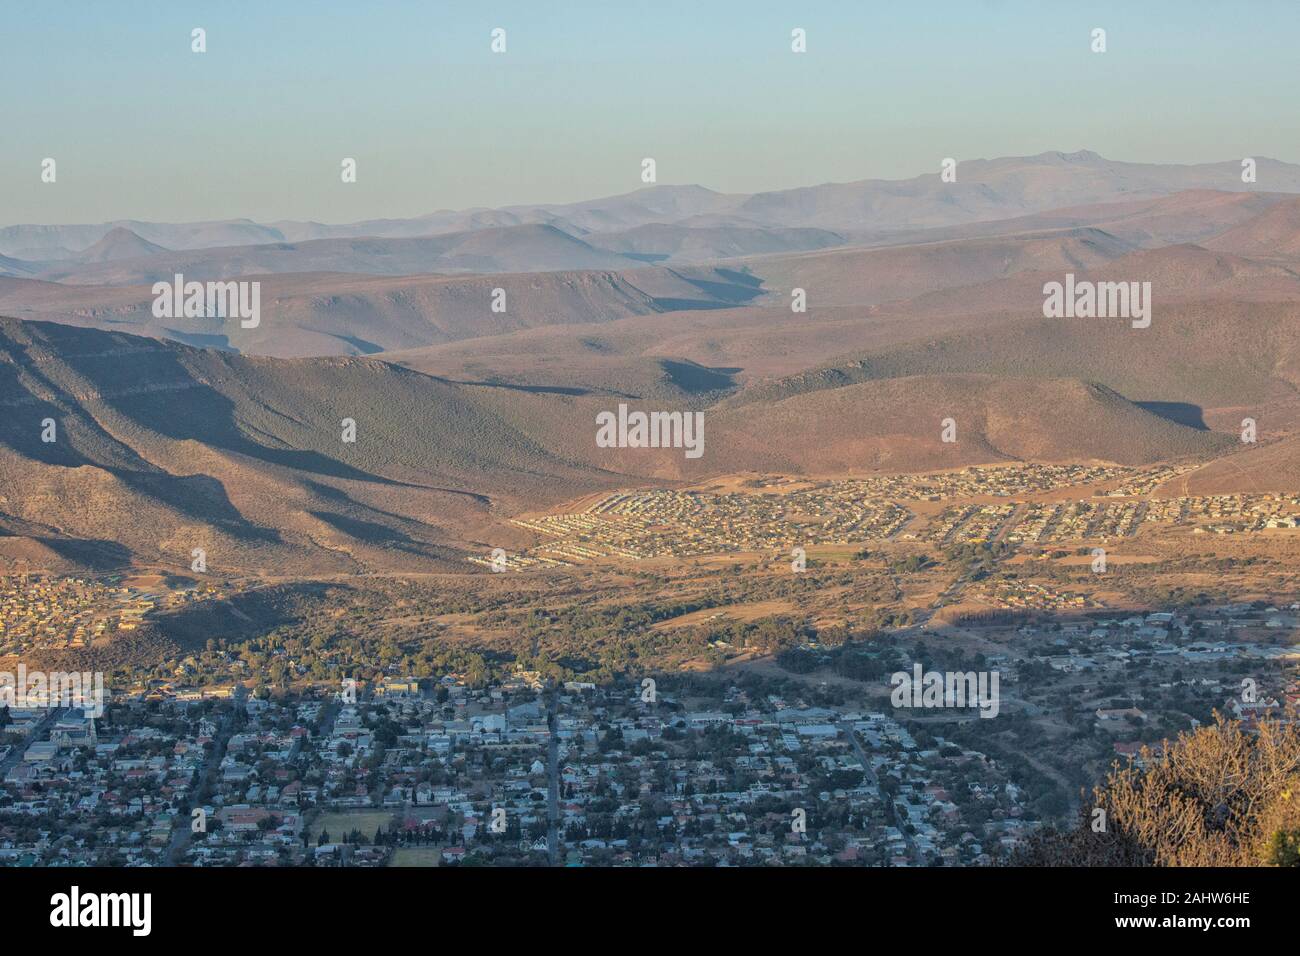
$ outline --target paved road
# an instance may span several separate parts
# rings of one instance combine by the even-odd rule
[[[198,772],[198,781],[192,791],[196,804],[202,801],[213,780],[225,753],[228,742],[233,733],[236,714],[242,709],[245,696],[244,687],[236,685],[231,708],[214,738],[213,747]],[[164,866],[179,866],[192,839],[191,819],[178,816],[174,819],[172,836],[164,856]]]
[[[949,599],[958,595],[970,578],[972,572],[966,571],[961,574],[946,588],[939,595],[929,608],[921,610],[918,614],[918,618],[923,622],[927,621],[932,617],[934,612],[945,606]]]
[[[558,717],[557,712],[559,695],[558,690],[551,695],[548,707],[547,720],[548,732],[548,833],[547,840],[549,866],[559,866],[559,830],[558,791],[559,769],[558,738]]]
[[[895,802],[880,789],[880,782],[868,754],[862,746],[851,721],[841,721],[839,727],[845,733],[853,747],[866,773],[886,804],[891,824],[901,831],[907,845],[909,858],[914,865],[919,865],[921,860],[913,839],[900,818]]]
[[[21,759],[26,749],[28,743],[42,740],[51,725],[65,712],[66,708],[59,708],[50,709],[37,725],[32,735],[24,742],[16,744],[12,747],[11,753],[0,762],[0,782],[8,773]]]

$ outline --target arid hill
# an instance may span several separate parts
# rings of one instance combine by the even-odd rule
[[[1182,477],[1163,490],[1176,494],[1254,494],[1269,492],[1300,494],[1300,437],[1294,434],[1275,440],[1270,438],[1273,421],[1267,416],[1257,423],[1264,433],[1264,439],[1254,446],[1242,446],[1241,453],[1214,460]]]
[[[910,299],[939,290],[959,288],[1028,271],[1086,271],[1130,253],[1133,246],[1097,229],[1080,229],[1055,233],[969,239],[878,248],[839,248],[795,255],[740,259],[733,267],[760,278],[766,291],[788,308],[790,290],[797,287],[806,290],[809,308],[829,306],[869,306],[889,301]]]
[[[169,251],[160,245],[149,242],[125,227],[116,227],[108,232],[103,238],[77,255],[75,261],[80,264],[91,265],[163,254]]]
[[[736,224],[718,225],[647,224],[619,232],[588,234],[587,241],[594,246],[648,262],[700,262],[754,255],[795,252],[843,245],[846,240],[838,233],[817,229],[764,228]]]
[[[0,255],[0,276],[31,276],[37,269],[30,263]]]
[[[1279,202],[1248,221],[1208,241],[1205,246],[1215,250],[1267,259],[1285,260],[1294,263],[1300,256],[1300,200],[1293,198],[1285,202]]]
[[[1133,329],[1128,319],[1045,318],[1040,315],[1007,322],[1005,316],[985,315],[987,327],[899,344],[751,388],[730,400],[734,403],[766,402],[810,391],[839,388],[854,382],[922,375],[985,374],[1033,379],[1076,377],[1101,383],[1137,402],[1196,404],[1204,413],[1220,407],[1266,407],[1294,392],[1300,383],[1300,304],[1252,303],[1227,299],[1159,305],[1149,328]]]
[[[315,272],[348,272],[379,275],[407,275],[419,273],[486,273],[589,269],[616,269],[636,266],[636,261],[616,253],[598,249],[550,225],[524,225],[417,238],[373,238],[325,239],[296,243],[281,243],[160,253],[92,266],[57,265],[44,273],[44,278],[79,284],[112,285],[138,285],[170,280],[177,272],[192,280],[220,280],[256,275]]]
[[[714,309],[761,294],[750,277],[704,279],[710,270],[695,270],[693,277],[657,267],[625,272],[552,272],[481,276],[435,276],[383,277],[331,273],[249,277],[261,283],[261,322],[249,330],[236,321],[214,317],[156,318],[152,312],[153,293],[149,286],[123,287],[76,286],[18,278],[0,278],[0,310],[9,315],[90,327],[118,329],[197,345],[279,357],[366,354],[507,333],[548,324],[584,325],[673,310]],[[504,289],[504,311],[493,310],[494,289]]]
[[[9,535],[0,552],[31,559],[45,549],[105,566],[136,561],[188,566],[192,548],[205,549],[210,566],[284,572],[295,569],[352,572],[375,568],[429,568],[456,557],[455,544],[473,536],[498,502],[536,501],[609,484],[613,479],[550,453],[459,386],[381,362],[348,358],[293,362],[251,358],[119,334],[0,319],[0,402],[7,411],[0,423],[0,521]],[[344,442],[344,419],[355,421],[356,443]],[[54,422],[53,442],[41,440]]]
[[[287,238],[275,228],[257,224],[247,219],[182,223],[157,223],[132,220],[121,220],[96,224],[54,225],[21,224],[0,228],[0,252],[22,259],[40,261],[71,259],[101,240],[114,229],[125,228],[147,241],[168,249],[194,249],[233,245],[282,242]]]
[[[1134,464],[1212,454],[1229,446],[1230,439],[1173,423],[1139,407],[1109,389],[1074,379],[1021,380],[967,374],[907,377],[864,382],[769,403],[748,403],[707,416],[708,460],[725,460],[729,470],[821,474],[862,469],[925,470],[1007,460],[1058,461],[1095,459]],[[945,418],[956,422],[956,442],[941,441]]]
[[[35,282],[15,264],[10,277],[0,276],[0,310],[19,317],[134,331],[202,346],[286,357],[409,350],[551,326],[624,323],[608,330],[606,354],[650,354],[740,370],[741,377],[788,374],[855,348],[865,349],[1009,321],[1041,312],[1044,282],[1062,280],[1067,273],[1093,281],[1149,281],[1157,303],[1212,299],[1300,302],[1300,271],[1287,259],[1249,257],[1185,242],[1161,247],[1152,244],[1178,236],[1204,236],[1250,229],[1271,235],[1291,201],[1274,194],[1192,191],[1166,197],[1067,209],[1015,221],[1023,227],[1088,222],[1096,224],[1006,233],[1010,221],[960,227],[971,235],[941,238],[942,229],[901,244],[829,247],[806,252],[742,255],[710,263],[676,262],[672,257],[712,251],[740,252],[753,242],[830,242],[832,234],[813,230],[747,229],[718,226],[647,226],[575,238],[551,225],[498,227],[431,238],[326,240],[162,254],[104,263],[78,272],[76,262],[63,265],[68,282]],[[333,272],[244,275],[263,283],[263,324],[249,331],[222,320],[153,318],[151,286],[84,285],[92,278],[173,277],[172,267],[208,263],[187,279],[218,272],[331,264],[343,268],[390,270],[410,252],[412,268],[436,263],[494,269],[506,264],[490,257],[473,261],[470,251],[531,248],[536,244],[560,255],[549,264],[520,254],[541,271],[470,275],[383,276]],[[616,258],[617,268],[575,271],[555,269],[567,250]],[[791,289],[806,292],[807,313],[791,313]],[[636,235],[622,253],[596,246]],[[492,310],[492,289],[505,289],[504,311]],[[679,313],[718,310],[703,318]],[[586,354],[568,343],[564,355]],[[483,343],[494,352],[503,342]]]

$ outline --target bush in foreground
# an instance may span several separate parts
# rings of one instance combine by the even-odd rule
[[[1012,859],[1018,865],[1050,866],[1300,866],[1300,724],[1263,720],[1252,733],[1216,714],[1216,724],[1180,734],[1160,757],[1144,748],[1140,765],[1115,766],[1104,783],[1093,790],[1093,801],[1084,801],[1076,827],[1066,830],[1047,829],[1031,838]]]

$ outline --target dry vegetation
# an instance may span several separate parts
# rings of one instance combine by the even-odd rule
[[[1077,866],[1300,866],[1300,726],[1274,721],[1261,722],[1255,734],[1221,718],[1215,724],[1179,736],[1159,758],[1144,750],[1145,770],[1136,765],[1116,767],[1081,808],[1079,824],[1070,831],[1049,830],[1034,839],[1017,861],[1028,865]],[[1095,809],[1105,810],[1105,830],[1094,830]]]

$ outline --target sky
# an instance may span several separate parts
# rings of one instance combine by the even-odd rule
[[[337,221],[414,216],[440,209],[589,199],[639,189],[642,158],[655,158],[659,183],[696,183],[725,192],[747,192],[867,178],[904,178],[937,171],[940,161],[1090,149],[1118,160],[1191,163],[1264,156],[1300,163],[1300,123],[1294,122],[1300,4],[1292,0],[1084,3],[972,0],[945,2],[705,0],[549,0],[543,3],[258,0],[43,1],[5,4],[0,35],[0,224],[251,218]],[[357,182],[342,183],[339,164],[346,156],[357,160]],[[207,53],[190,51],[194,27],[206,29]],[[807,53],[790,52],[794,28],[806,30]],[[1091,31],[1106,29],[1107,52],[1091,52]],[[42,159],[56,159],[56,183],[41,182]],[[506,53],[491,52],[491,30],[506,30]]]

